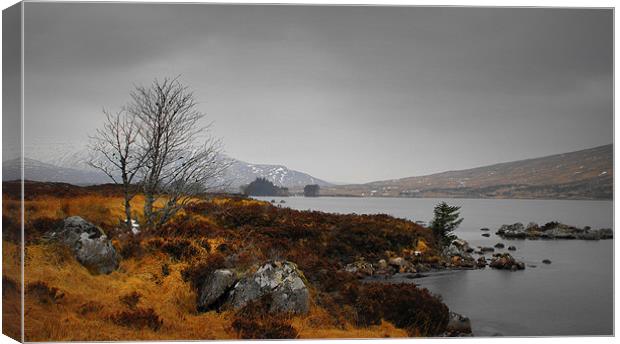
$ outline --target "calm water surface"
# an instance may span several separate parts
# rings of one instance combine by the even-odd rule
[[[507,335],[511,336],[596,335],[613,335],[613,241],[541,240],[504,240],[493,234],[500,225],[517,222],[531,222],[543,223],[556,220],[571,225],[613,228],[613,203],[608,201],[512,200],[494,200],[454,199],[447,202],[461,207],[461,216],[465,219],[455,234],[470,242],[471,246],[491,246],[499,242],[516,246],[518,251],[510,253],[516,258],[536,267],[528,267],[524,270],[515,272],[487,269],[443,273],[415,280],[420,285],[441,296],[450,309],[470,317],[475,336]],[[416,221],[428,222],[432,217],[433,206],[442,200],[436,199],[387,198],[314,198],[290,197],[281,205],[301,210],[318,210],[327,212],[369,214],[383,213]],[[481,227],[490,227],[491,238],[481,236]],[[552,265],[541,264],[542,259],[551,259]],[[262,197],[263,201],[275,199],[279,202],[282,198]]]

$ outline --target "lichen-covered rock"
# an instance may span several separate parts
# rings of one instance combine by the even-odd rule
[[[286,261],[273,261],[263,265],[254,273],[247,276],[239,281],[234,287],[231,293],[229,301],[229,305],[234,308],[240,308],[246,305],[249,301],[257,299],[265,295],[270,294],[272,298],[272,302],[270,311],[275,312],[282,312],[298,314],[306,314],[309,309],[309,292],[303,274],[294,263]]]
[[[223,269],[218,269],[211,273],[204,282],[200,290],[197,307],[201,311],[205,311],[217,308],[226,301],[226,297],[237,280],[235,274],[231,270]]]
[[[93,272],[101,274],[107,274],[117,269],[119,265],[120,257],[111,243],[105,235],[98,237],[92,238],[86,233],[82,233],[76,249],[74,251],[77,260],[88,269]]]
[[[57,239],[62,243],[73,249],[77,247],[83,233],[87,233],[89,238],[100,237],[106,234],[100,229],[100,228],[78,216],[72,216],[65,219],[63,223],[63,227],[59,230],[55,232],[52,232],[50,236]]]
[[[92,272],[96,273],[107,274],[117,269],[119,265],[120,257],[111,242],[100,228],[78,216],[73,216],[65,219],[61,229],[48,235],[53,240],[55,240],[70,247],[79,262]]]

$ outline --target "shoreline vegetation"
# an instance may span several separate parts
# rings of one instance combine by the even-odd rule
[[[25,236],[26,251],[25,276],[26,308],[30,317],[24,332],[28,341],[51,340],[297,338],[372,338],[451,335],[449,324],[455,318],[439,297],[413,284],[364,283],[344,267],[363,258],[369,261],[394,260],[439,267],[446,262],[430,230],[412,222],[383,215],[341,215],[294,210],[243,197],[219,195],[196,200],[167,224],[156,229],[141,228],[134,233],[123,226],[123,188],[112,185],[81,187],[64,184],[26,182],[25,187]],[[14,220],[19,214],[19,182],[3,182],[3,192],[4,308],[5,319],[17,316],[19,297],[19,223]],[[291,297],[299,289],[302,307],[291,312],[271,312],[277,308],[277,294],[263,292],[262,286],[248,285],[251,275],[270,272],[265,278]],[[206,286],[218,276],[232,274],[235,287],[223,287],[213,303],[197,305],[207,294],[215,291]],[[89,256],[88,247],[112,246],[105,257]],[[134,216],[140,223],[143,195],[134,196]],[[236,303],[239,298],[248,302]]]

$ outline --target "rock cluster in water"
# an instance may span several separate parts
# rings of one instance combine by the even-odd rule
[[[518,261],[512,257],[509,253],[498,253],[494,254],[489,265],[491,268],[500,269],[510,270],[512,271],[521,270],[525,269],[525,263]]]
[[[613,239],[613,231],[608,228],[594,230],[589,227],[580,228],[556,222],[550,222],[540,226],[535,223],[531,223],[525,226],[521,223],[517,223],[510,225],[503,225],[497,230],[496,234],[504,238],[513,239],[573,239],[590,240]]]

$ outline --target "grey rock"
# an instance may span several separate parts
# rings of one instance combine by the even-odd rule
[[[459,314],[454,312],[449,312],[449,320],[446,329],[446,333],[450,336],[456,336],[466,334],[471,334],[472,332],[470,319]]]
[[[197,305],[199,310],[204,311],[218,308],[224,301],[236,281],[235,273],[227,269],[219,269],[211,273],[204,282],[200,291]]]
[[[78,261],[90,271],[94,273],[107,274],[117,269],[120,261],[120,256],[114,247],[111,242],[100,228],[78,216],[65,218],[62,229],[48,235],[50,238],[70,247]]]
[[[551,264],[551,260],[547,259],[544,259],[542,262],[542,263],[547,264]]]
[[[514,246],[510,246],[509,245],[508,250],[515,251],[516,251],[516,247]]]
[[[306,314],[309,309],[309,291],[302,272],[297,267],[294,263],[286,261],[275,261],[264,264],[254,273],[242,279],[235,285],[230,297],[229,303],[232,308],[240,308],[246,305],[249,301],[257,299],[269,293],[272,297],[272,303],[270,311],[275,312],[282,312],[298,314]]]
[[[496,248],[503,248],[506,246],[502,243],[497,243],[497,244],[493,246]]]
[[[486,233],[483,233],[482,236],[485,237],[490,237],[490,234]]]

